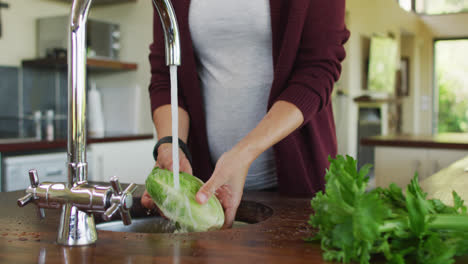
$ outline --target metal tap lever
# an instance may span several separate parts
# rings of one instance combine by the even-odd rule
[[[39,179],[38,175],[37,170],[33,169],[31,170],[29,170],[29,175],[31,186],[32,187],[34,188],[38,186],[39,184]]]
[[[39,178],[36,170],[32,169],[33,170],[29,170],[30,186],[28,189],[33,189],[33,190],[39,186]],[[32,193],[28,193],[28,194],[21,198],[17,201],[18,206],[23,207],[31,202],[32,202],[38,198]],[[45,212],[43,208],[38,207],[38,214],[41,219],[45,219]]]
[[[126,226],[131,224],[131,218],[129,210],[132,207],[133,201],[132,193],[136,190],[137,186],[135,183],[130,184],[123,192],[118,179],[116,176],[112,177],[110,182],[112,187],[113,191],[110,201],[112,205],[104,212],[103,217],[105,221],[109,221],[116,212],[119,211],[123,222]]]

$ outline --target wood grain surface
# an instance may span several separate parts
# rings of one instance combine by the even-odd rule
[[[244,202],[238,213],[238,220],[254,222],[259,220],[263,221],[234,229],[199,233],[167,234],[124,233],[105,231],[98,231],[99,239],[95,245],[78,247],[66,247],[55,243],[59,218],[59,210],[46,210],[46,219],[38,220],[35,205],[30,205],[20,209],[16,204],[16,200],[23,195],[23,191],[0,193],[1,214],[0,219],[0,263],[101,263],[108,264],[113,263],[232,263],[237,264],[256,263],[279,263],[284,264],[307,263],[331,263],[323,261],[319,243],[304,243],[303,238],[311,236],[314,232],[306,223],[310,213],[310,199],[302,199],[282,197],[275,193],[244,193]],[[144,216],[145,212],[137,202],[131,212],[134,217]],[[136,192],[135,202],[140,198],[144,187],[140,186]],[[468,259],[461,259],[456,263],[468,263]],[[256,202],[263,205],[254,211]],[[96,217],[97,222],[101,221]]]
[[[310,199],[285,198],[273,193],[245,193],[244,198],[245,202],[238,214],[238,219],[250,221],[261,220],[267,216],[267,220],[234,229],[197,233],[175,234],[158,234],[124,233],[105,231],[98,231],[98,240],[95,245],[80,247],[67,247],[56,244],[57,229],[59,221],[59,210],[46,210],[46,218],[41,220],[37,217],[35,205],[30,205],[20,209],[16,204],[16,200],[23,195],[23,191],[0,193],[1,214],[0,219],[0,263],[234,263],[238,264],[251,263],[323,263],[319,244],[305,243],[302,239],[313,234],[306,222],[311,212],[309,203]],[[271,210],[261,209],[257,212],[248,206],[254,201],[264,205]],[[142,215],[143,210],[137,201],[132,212],[134,216]],[[134,199],[138,200],[144,188],[140,186]],[[97,222],[101,221],[96,217]]]

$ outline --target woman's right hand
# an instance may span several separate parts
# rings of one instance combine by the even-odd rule
[[[172,171],[173,170],[172,149],[172,143],[166,143],[159,146],[158,151],[158,155],[155,167],[158,167]],[[179,149],[179,167],[181,172],[184,172],[192,175],[193,171],[190,163],[185,155],[182,150]],[[143,207],[151,210],[155,208],[156,206],[150,195],[145,191],[141,199],[141,203]]]
[[[173,170],[172,149],[172,143],[167,143],[159,146],[158,151],[156,166],[165,169],[172,171]],[[187,158],[181,149],[179,149],[179,167],[181,172],[184,172],[192,175],[193,173],[191,165]]]

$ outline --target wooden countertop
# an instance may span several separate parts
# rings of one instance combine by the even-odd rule
[[[127,263],[224,263],[246,264],[275,263],[283,264],[312,263],[317,264],[330,263],[323,260],[319,243],[305,243],[302,238],[310,237],[314,232],[306,222],[311,212],[310,199],[288,198],[269,192],[246,192],[236,219],[243,220],[270,212],[269,217],[259,223],[247,225],[234,229],[197,233],[167,234],[123,233],[98,230],[98,241],[94,246],[68,247],[55,244],[59,220],[59,210],[46,210],[46,219],[38,220],[35,204],[20,208],[16,205],[16,200],[24,195],[24,191],[7,193],[0,193],[0,202],[2,213],[0,217],[0,263]],[[132,216],[143,214],[139,200],[144,188],[140,185],[135,194]],[[251,216],[241,210],[244,204],[261,203],[270,210],[250,210]],[[459,258],[456,263],[468,263],[468,258]]]
[[[361,139],[360,144],[366,146],[378,146],[401,147],[428,148],[451,149],[468,150],[468,133],[442,133],[444,134],[430,135],[397,135],[377,136]]]
[[[16,200],[24,195],[24,191],[7,193],[0,193],[0,202],[2,213],[0,217],[0,263],[162,263],[282,263],[327,263],[322,260],[320,245],[316,243],[306,243],[302,239],[310,236],[313,232],[306,222],[311,212],[310,199],[285,198],[273,193],[244,193],[244,200],[262,203],[272,209],[273,215],[262,222],[233,229],[199,233],[167,234],[124,233],[105,231],[98,231],[99,239],[95,245],[80,247],[66,247],[55,244],[59,219],[59,210],[46,210],[46,219],[41,221],[37,217],[35,205],[29,205],[20,209],[16,204]],[[135,196],[141,196],[143,189],[142,185]],[[139,203],[134,204],[138,207]]]
[[[44,141],[46,140],[38,141],[26,140],[23,142],[19,139],[11,143],[0,143],[0,152],[4,153],[13,152],[21,152],[42,150],[61,149],[67,149],[67,139],[60,139],[52,141]],[[92,138],[88,139],[88,144],[101,143],[126,141],[137,140],[152,139],[154,134],[140,134],[138,135],[114,135],[106,136],[102,138]]]

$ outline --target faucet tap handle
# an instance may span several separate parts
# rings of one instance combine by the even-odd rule
[[[123,205],[120,209],[121,214],[124,225],[130,225],[132,221],[131,220],[131,216],[129,211],[133,204],[133,195],[132,197],[133,192],[137,189],[137,185],[133,183],[132,183],[123,191],[122,195],[123,199]]]
[[[39,179],[37,171],[38,170],[32,169],[30,171],[29,169],[30,186],[27,191],[28,192],[24,197],[17,199],[17,203],[19,207],[23,207],[37,199],[36,195],[36,190],[35,190],[39,185]],[[38,212],[38,216],[42,219],[46,218],[45,217],[45,212],[43,208],[38,207],[37,210]],[[33,190],[31,194],[30,190],[33,189]]]
[[[103,217],[106,221],[110,220],[113,215],[118,211],[120,211],[121,218],[125,225],[131,225],[131,217],[129,211],[133,204],[133,198],[132,193],[136,190],[137,186],[135,183],[130,184],[123,192],[119,180],[115,176],[111,178],[111,185],[114,192],[111,197],[111,201],[110,201],[112,205],[104,212]]]
[[[18,199],[17,202],[17,203],[19,207],[23,207],[25,206],[34,200],[34,195],[30,193],[28,194],[23,197]]]
[[[28,194],[21,198],[17,200],[17,202],[18,206],[23,207],[35,200],[35,195],[32,193],[28,193]],[[35,188],[39,185],[39,181],[37,171],[38,170],[32,169],[29,171],[30,184],[31,184],[30,188]]]
[[[122,193],[122,189],[118,178],[119,177],[113,176],[110,181],[112,189],[113,189],[114,193],[118,194],[119,195],[123,194]]]
[[[30,170],[29,171],[29,175],[31,186],[32,188],[36,188],[39,184],[39,179],[37,171],[38,170],[32,169]]]
[[[45,219],[45,212],[44,208],[37,207],[39,208],[37,208],[37,213],[40,219]]]

